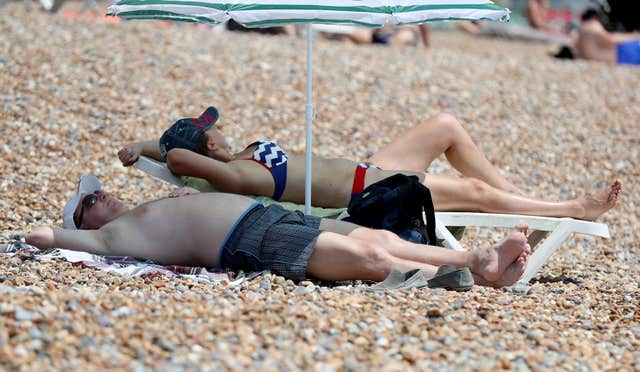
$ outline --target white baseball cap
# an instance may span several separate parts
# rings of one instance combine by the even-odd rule
[[[74,214],[81,200],[83,195],[89,194],[101,190],[101,184],[96,176],[89,174],[83,174],[79,179],[77,191],[69,201],[65,205],[62,213],[63,221],[63,225],[65,229],[77,230],[74,220]]]

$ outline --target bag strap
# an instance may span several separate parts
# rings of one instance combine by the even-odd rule
[[[435,245],[437,241],[435,229],[436,225],[435,218],[435,213],[431,195],[430,190],[426,186],[422,185],[426,191],[422,209],[423,215],[427,219],[425,221],[428,240],[428,244]]]

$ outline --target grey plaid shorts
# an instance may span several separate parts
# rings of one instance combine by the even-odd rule
[[[306,215],[298,211],[289,211],[277,205],[272,205],[265,207],[260,205],[248,212],[238,224],[222,249],[220,266],[235,270],[254,271],[269,270],[276,274],[281,275],[293,280],[301,280],[305,278],[308,261],[315,247],[316,241],[319,234],[320,218]]]

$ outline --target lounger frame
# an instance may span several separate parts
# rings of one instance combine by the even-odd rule
[[[538,271],[561,246],[564,241],[576,233],[608,238],[610,237],[608,227],[601,223],[578,220],[571,218],[559,218],[524,215],[481,213],[461,212],[436,212],[436,233],[439,239],[443,239],[443,246],[457,250],[464,250],[457,239],[450,233],[446,226],[465,226],[501,228],[513,228],[520,220],[527,223],[531,232],[528,241],[533,251],[530,257],[525,272],[519,281],[518,285],[526,285]]]

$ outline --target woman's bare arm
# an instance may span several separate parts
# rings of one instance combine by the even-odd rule
[[[134,164],[138,159],[141,154],[159,161],[164,161],[164,160],[160,152],[159,144],[159,140],[149,140],[147,141],[135,142],[124,146],[118,151],[118,156],[124,166],[129,166]]]
[[[169,151],[167,155],[167,164],[169,169],[177,175],[194,177],[206,179],[215,188],[220,191],[235,193],[243,193],[243,184],[240,176],[235,168],[229,166],[229,163],[222,162],[202,155],[189,150],[176,148]]]

